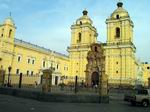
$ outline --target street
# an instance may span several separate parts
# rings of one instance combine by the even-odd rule
[[[129,104],[123,101],[117,100],[110,101],[110,103],[108,104],[99,104],[75,103],[59,103],[45,102],[41,102],[34,100],[21,98],[5,95],[1,95],[0,93],[0,112],[35,112],[149,112],[150,110],[150,106],[146,108],[141,106],[132,106]]]

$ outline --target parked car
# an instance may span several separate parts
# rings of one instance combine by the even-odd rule
[[[147,107],[150,103],[150,89],[136,89],[134,90],[130,93],[124,95],[124,101],[130,102],[132,105],[141,104],[145,107]]]

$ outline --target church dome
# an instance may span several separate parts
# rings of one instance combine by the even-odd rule
[[[4,20],[4,24],[6,24],[14,26],[15,25],[13,19],[10,17],[9,17]]]
[[[123,3],[122,2],[118,2],[117,4],[118,8],[111,14],[111,18],[117,18],[117,19],[121,18],[130,17],[128,13],[123,7]]]
[[[92,21],[88,16],[88,12],[89,11],[85,10],[81,13],[83,13],[83,16],[78,19],[77,18],[76,24],[81,24],[79,25],[84,24],[92,24],[93,22]]]

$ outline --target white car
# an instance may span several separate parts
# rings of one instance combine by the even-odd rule
[[[150,89],[138,89],[140,90],[135,90],[131,93],[130,94],[126,94],[124,97],[124,101],[128,101],[129,102],[133,105],[136,105],[137,103],[141,104],[145,107],[147,107],[150,103]]]

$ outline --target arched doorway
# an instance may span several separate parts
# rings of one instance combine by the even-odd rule
[[[92,86],[99,85],[99,73],[97,72],[93,72],[91,78],[91,80]]]
[[[55,85],[58,85],[58,76],[55,76]]]

